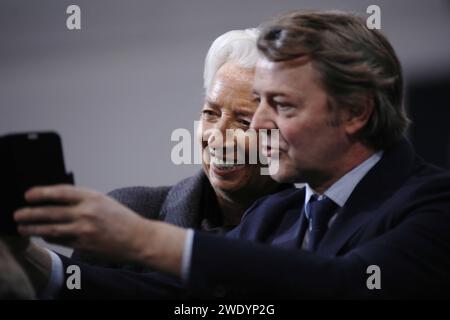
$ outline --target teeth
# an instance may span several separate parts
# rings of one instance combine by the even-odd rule
[[[211,155],[211,163],[213,164],[220,169],[234,168],[240,166],[242,166],[242,164],[236,164],[233,162],[226,162],[221,159]]]
[[[214,156],[211,156],[211,162],[217,165],[232,166],[236,164],[233,162],[226,162],[219,158]]]
[[[234,165],[234,162],[226,162],[219,158],[214,156],[211,157],[212,162],[216,163],[214,164],[225,165]]]

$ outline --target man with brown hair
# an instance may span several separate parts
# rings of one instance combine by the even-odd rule
[[[363,20],[350,14],[335,12],[306,12],[296,11],[280,16],[264,26],[257,45],[262,55],[257,65],[254,86],[254,96],[260,103],[250,125],[256,129],[279,129],[279,145],[263,146],[268,156],[278,155],[278,170],[271,175],[278,182],[306,182],[305,188],[284,191],[259,200],[245,214],[239,226],[228,234],[228,240],[157,222],[143,220],[128,210],[105,200],[101,195],[83,189],[66,186],[33,189],[26,194],[29,202],[52,200],[67,202],[72,206],[49,210],[27,209],[16,213],[16,218],[21,224],[38,220],[57,222],[37,226],[25,224],[18,230],[24,235],[41,235],[64,240],[70,237],[73,246],[143,263],[183,279],[189,291],[201,296],[317,298],[368,298],[441,297],[450,295],[450,174],[425,163],[414,152],[404,135],[408,122],[402,102],[402,72],[394,50],[379,32],[367,29]],[[87,214],[86,206],[96,204],[94,213]],[[113,213],[114,219],[106,219]]]

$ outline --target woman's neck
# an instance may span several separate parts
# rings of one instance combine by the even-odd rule
[[[224,197],[218,194],[217,198],[219,207],[221,211],[223,219],[223,226],[228,227],[235,226],[239,224],[242,216],[247,208],[248,207],[246,203],[236,201],[236,200],[228,197]]]

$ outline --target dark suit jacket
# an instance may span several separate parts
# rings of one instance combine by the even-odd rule
[[[280,225],[293,211],[300,212],[304,205],[304,189],[285,191],[258,201],[246,214],[238,227],[229,234],[230,239],[216,238],[196,231],[194,240],[189,289],[201,296],[234,297],[343,298],[396,298],[419,297],[448,297],[450,293],[450,177],[449,173],[425,163],[415,154],[408,141],[404,140],[386,152],[382,158],[359,183],[325,235],[316,252],[308,252],[300,249],[301,240],[287,243],[280,248],[269,246]],[[380,269],[381,290],[369,290],[366,283],[372,273],[368,274],[367,267],[376,264]]]

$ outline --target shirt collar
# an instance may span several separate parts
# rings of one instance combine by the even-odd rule
[[[318,200],[320,200],[326,196],[342,208],[346,202],[357,185],[361,180],[375,165],[381,158],[383,154],[383,151],[379,151],[374,154],[359,165],[347,173],[343,176],[325,191],[323,195],[318,195]],[[317,194],[308,184],[305,184],[305,206],[309,201],[312,195]]]

